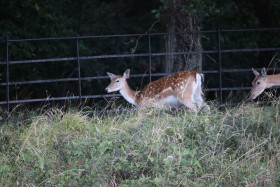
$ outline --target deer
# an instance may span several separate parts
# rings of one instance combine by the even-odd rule
[[[202,83],[204,78],[203,74],[195,71],[183,71],[166,76],[161,78],[146,85],[143,89],[136,91],[132,90],[128,85],[127,81],[130,77],[130,69],[127,69],[122,76],[113,74],[109,72],[106,73],[110,78],[111,82],[105,90],[109,93],[119,91],[126,101],[137,107],[144,107],[150,105],[157,107],[165,105],[168,105],[172,107],[177,107],[183,105],[191,110],[196,113],[204,106],[209,110],[209,106],[204,102],[202,95]]]
[[[252,88],[250,92],[250,99],[254,100],[255,99],[267,88],[271,88],[269,87],[280,85],[280,74],[271,75],[267,75],[266,69],[264,68],[262,68],[261,73],[252,68],[252,70],[255,76],[254,80],[252,82]]]

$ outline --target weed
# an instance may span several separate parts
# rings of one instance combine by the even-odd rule
[[[277,186],[279,182],[280,137],[279,132],[279,102],[275,101],[271,106],[242,106],[218,110],[212,107],[211,113],[201,111],[197,116],[189,111],[172,111],[168,109],[151,109],[113,114],[102,116],[95,115],[89,116],[84,114],[80,111],[70,109],[66,111],[55,109],[42,110],[30,120],[22,121],[21,127],[12,124],[1,126],[0,133],[0,186],[24,185],[49,186],[53,185],[68,186],[200,186]]]

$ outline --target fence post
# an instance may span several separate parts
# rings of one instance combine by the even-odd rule
[[[219,101],[221,106],[223,104],[222,91],[222,67],[221,52],[221,43],[220,45],[221,39],[221,30],[219,29],[217,29],[217,36],[218,52],[218,56],[219,72]]]
[[[149,80],[151,83],[151,44],[150,35],[150,31],[148,31],[148,41],[149,49],[148,47],[149,51]]]
[[[76,44],[77,58],[77,62],[78,68],[77,66],[78,74],[78,79],[79,95],[79,100],[80,108],[82,103],[81,94],[82,96],[81,91],[81,77],[80,66],[80,62],[79,47],[79,40],[77,34],[76,35]]]
[[[10,108],[10,102],[9,93],[10,95],[9,91],[10,93],[9,86],[9,42],[7,37],[5,38],[6,42],[6,93],[7,109],[7,120],[9,120]]]

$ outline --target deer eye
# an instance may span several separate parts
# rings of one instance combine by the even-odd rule
[[[255,83],[258,85],[261,83],[259,82]]]
[[[118,80],[114,81],[118,83],[120,81]]]

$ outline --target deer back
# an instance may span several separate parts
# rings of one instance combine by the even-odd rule
[[[196,76],[197,72],[193,71],[182,71],[162,78],[152,82],[147,85],[141,90],[139,91],[137,95],[139,102],[144,99],[162,99],[169,96],[175,95],[182,92],[192,92],[193,88],[193,83],[197,82],[196,81]],[[201,75],[203,74],[198,73]]]

